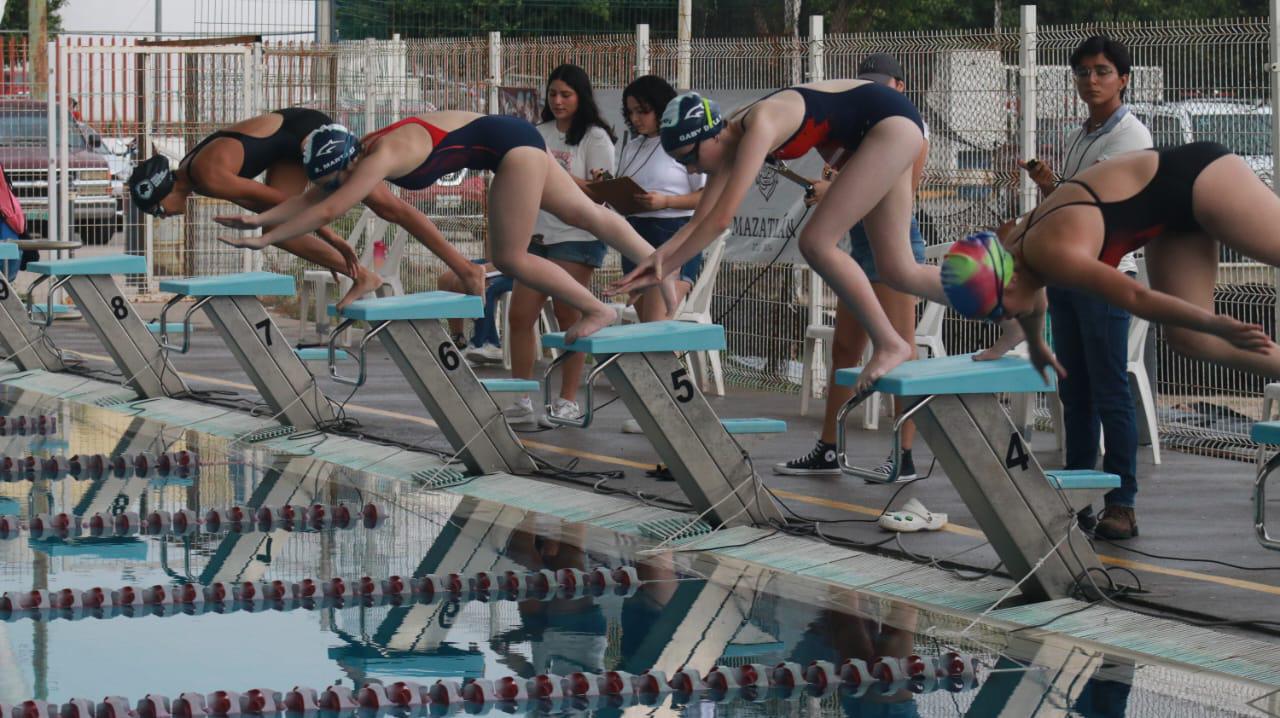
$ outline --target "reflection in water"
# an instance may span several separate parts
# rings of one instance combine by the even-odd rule
[[[201,453],[201,469],[188,477],[112,473],[93,480],[43,477],[0,484],[0,512],[76,514],[191,510],[201,516],[209,507],[376,503],[388,517],[378,528],[316,531],[285,528],[158,536],[33,538],[27,533],[0,542],[0,591],[75,589],[286,582],[374,579],[458,575],[464,583],[482,571],[491,576],[632,566],[641,584],[619,590],[472,593],[332,599],[131,610],[132,618],[104,608],[100,618],[11,611],[0,631],[0,704],[36,698],[59,702],[75,697],[182,693],[376,682],[531,678],[543,674],[663,671],[669,677],[687,665],[704,675],[714,667],[772,666],[859,659],[875,670],[877,658],[937,658],[954,651],[978,656],[978,681],[897,680],[888,672],[856,690],[740,694],[715,702],[717,695],[665,696],[659,715],[824,715],[873,716],[1186,715],[1184,699],[1141,688],[1143,677],[1170,674],[1172,668],[1135,666],[1067,643],[1038,643],[1021,634],[949,641],[967,622],[896,602],[764,570],[756,565],[673,552],[643,553],[638,539],[456,495],[424,492],[402,482],[352,472],[303,457],[276,457],[189,432],[179,432],[91,407],[23,405],[22,414],[58,413],[66,446],[42,446],[30,437],[0,437],[10,454],[139,453],[180,446]],[[1234,711],[1197,704],[1199,715],[1234,715]],[[598,710],[597,715],[621,715],[616,708]],[[103,656],[127,657],[116,666]]]

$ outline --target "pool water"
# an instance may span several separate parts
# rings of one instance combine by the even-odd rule
[[[325,463],[306,456],[278,455],[96,407],[60,402],[5,389],[0,414],[57,417],[56,432],[7,430],[0,438],[0,457],[81,457],[80,474],[0,471],[0,513],[23,525],[0,540],[0,618],[0,704],[11,706],[33,698],[59,706],[75,698],[124,697],[132,709],[143,696],[230,691],[350,688],[408,680],[426,687],[513,678],[522,685],[543,675],[663,672],[670,678],[685,665],[705,675],[718,665],[730,681],[739,667],[829,661],[834,671],[845,659],[859,659],[875,672],[915,654],[943,665],[957,658],[977,670],[935,680],[895,681],[893,673],[879,673],[859,689],[791,690],[704,691],[523,703],[454,704],[453,711],[614,715],[763,716],[949,716],[953,715],[1214,716],[1258,715],[1246,704],[1266,693],[1257,684],[1104,654],[1090,646],[1007,633],[919,607],[692,551],[649,550],[653,542]],[[92,454],[130,457],[183,451],[199,460],[187,471],[87,470]],[[96,588],[128,606],[29,611],[18,604],[34,590],[82,598]],[[31,523],[57,524],[59,513],[86,523],[97,514],[104,528],[32,531]],[[283,600],[234,600],[246,591],[272,590],[284,590]],[[227,597],[174,604],[171,595],[189,584],[194,595]],[[185,530],[145,523],[152,513],[163,523],[183,514],[191,523]],[[583,586],[595,568],[622,585]],[[252,515],[265,506],[265,521],[232,521],[236,507]],[[170,596],[163,607],[147,604],[157,586]],[[343,578],[343,596],[324,596],[334,577]],[[357,596],[365,576],[383,595]],[[472,579],[494,581],[490,590],[472,590]],[[532,585],[504,589],[507,575]],[[422,590],[428,576],[441,579],[429,594]],[[381,581],[401,576],[403,592]],[[213,512],[222,521],[215,531],[205,521]],[[279,517],[295,506],[291,522]],[[567,574],[575,584],[557,587]]]

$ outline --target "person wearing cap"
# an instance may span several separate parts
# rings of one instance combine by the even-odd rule
[[[245,209],[261,212],[272,208],[305,191],[307,180],[302,159],[302,142],[314,129],[333,124],[327,114],[308,108],[285,108],[242,121],[205,137],[172,169],[168,159],[157,154],[136,166],[127,183],[135,206],[141,211],[160,218],[182,215],[192,194],[229,201]],[[340,301],[340,307],[380,287],[383,279],[375,272],[361,266],[353,250],[336,232],[326,227],[317,227],[314,235],[305,233],[280,244],[281,248],[301,258],[353,279],[351,289]],[[380,217],[400,224],[456,271],[461,267],[469,293],[481,293],[484,286],[484,273],[453,248],[426,217],[381,185],[373,190],[366,202]],[[264,174],[264,182],[253,180]]]
[[[443,176],[464,168],[494,172],[487,199],[491,259],[498,270],[535,289],[561,300],[583,314],[565,333],[570,343],[613,323],[618,315],[561,267],[528,251],[540,209],[546,210],[568,224],[591,233],[633,260],[640,261],[655,251],[618,214],[593,202],[548,152],[542,135],[528,122],[518,118],[461,111],[441,111],[407,118],[359,138],[338,124],[316,129],[303,142],[303,163],[314,187],[305,194],[261,214],[214,217],[216,222],[236,230],[267,229],[258,237],[219,237],[232,246],[259,249],[300,236],[341,216],[385,181],[410,190],[426,189]],[[674,281],[666,280],[662,294],[669,306],[674,306]]]
[[[803,84],[776,91],[725,119],[714,102],[694,92],[683,93],[668,104],[661,122],[663,149],[690,172],[706,172],[710,178],[691,219],[672,239],[611,287],[619,294],[650,286],[672,273],[731,226],[732,219],[764,164],[801,157],[813,148],[839,173],[799,234],[799,248],[806,261],[863,322],[874,349],[854,391],[862,391],[894,367],[914,356],[914,346],[897,332],[880,305],[867,276],[852,257],[837,247],[842,236],[864,219],[878,274],[889,287],[945,303],[938,268],[917,264],[910,249],[913,167],[924,146],[923,123],[917,110],[901,92],[869,79],[845,79]]]
[[[1128,379],[1128,339],[1131,314],[1086,292],[1051,287],[1047,294],[1054,351],[1068,373],[1058,386],[1063,408],[1067,470],[1095,470],[1098,461],[1100,428],[1105,446],[1102,470],[1120,476],[1121,486],[1106,493],[1104,507],[1095,524],[1090,506],[1081,512],[1081,523],[1101,537],[1116,540],[1137,536],[1136,512],[1138,435],[1136,413]],[[1130,54],[1123,43],[1105,36],[1093,36],[1083,41],[1071,54],[1070,62],[1080,98],[1089,109],[1089,117],[1068,135],[1060,176],[1044,158],[1019,163],[1047,198],[1057,189],[1058,183],[1103,160],[1129,152],[1153,147],[1151,133],[1123,102],[1131,71]],[[983,359],[998,357],[1023,338],[1015,323],[992,349],[979,355]],[[1116,268],[1134,278],[1139,268],[1132,254],[1125,254]]]
[[[850,231],[851,253],[870,281],[875,294],[898,334],[906,341],[914,343],[915,325],[915,296],[890,288],[880,280],[864,225],[860,222]],[[836,455],[835,435],[837,410],[852,396],[851,390],[829,381],[823,426],[816,447],[806,455],[774,466],[775,473],[786,475],[821,476],[840,476]],[[851,308],[841,301],[836,306],[831,372],[838,367],[855,366],[862,358],[867,338],[866,331]],[[863,59],[858,68],[858,79],[869,80],[905,93],[904,74],[896,58],[886,53],[874,53]],[[914,438],[914,422],[908,422],[901,428],[902,453],[899,459],[898,480],[909,480],[917,477],[911,452]],[[918,264],[925,261],[925,243],[913,215],[910,227],[911,250],[914,259]],[[824,179],[814,182],[814,197],[805,201],[811,205],[822,200],[830,186],[835,173],[828,167]],[[912,166],[912,191],[917,190],[928,152],[928,140]],[[887,477],[893,471],[893,456],[876,469]],[[928,522],[911,522],[912,527],[927,526]],[[904,407],[896,404],[895,409],[900,413]]]

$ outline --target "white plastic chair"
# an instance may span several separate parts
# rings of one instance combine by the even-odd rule
[[[303,340],[309,295],[314,297],[314,316],[316,333],[323,336],[329,323],[327,315],[328,287],[334,283],[330,270],[305,270],[299,293],[299,342]],[[372,266],[375,258],[375,245],[385,234],[388,222],[380,218],[371,210],[365,208],[348,238],[348,242],[360,249],[359,260],[362,266]],[[408,237],[406,229],[396,227],[384,261],[378,272],[384,283],[374,292],[378,296],[397,296],[405,294],[399,272]],[[349,277],[339,275],[338,289],[341,296],[352,286]]]
[[[673,320],[710,324],[714,322],[710,311],[717,277],[722,263],[726,240],[730,233],[727,229],[703,251],[704,260],[701,273],[689,293],[673,313]],[[700,383],[704,392],[718,396],[724,396],[725,392],[720,352],[701,351],[691,354],[692,372],[700,378]],[[634,323],[639,320],[634,307],[617,305],[620,320],[624,323]]]

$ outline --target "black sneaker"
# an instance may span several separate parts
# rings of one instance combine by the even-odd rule
[[[906,481],[918,478],[918,474],[915,468],[911,451],[909,450],[902,450],[899,465],[899,474],[896,481]],[[874,469],[875,472],[884,476],[887,484],[888,477],[892,474],[893,467],[892,454],[883,463]],[[876,483],[870,480],[865,480],[869,483]]]
[[[841,472],[838,465],[836,455],[836,445],[819,440],[812,451],[806,455],[789,461],[775,464],[773,468],[775,474],[801,476],[839,476]]]

